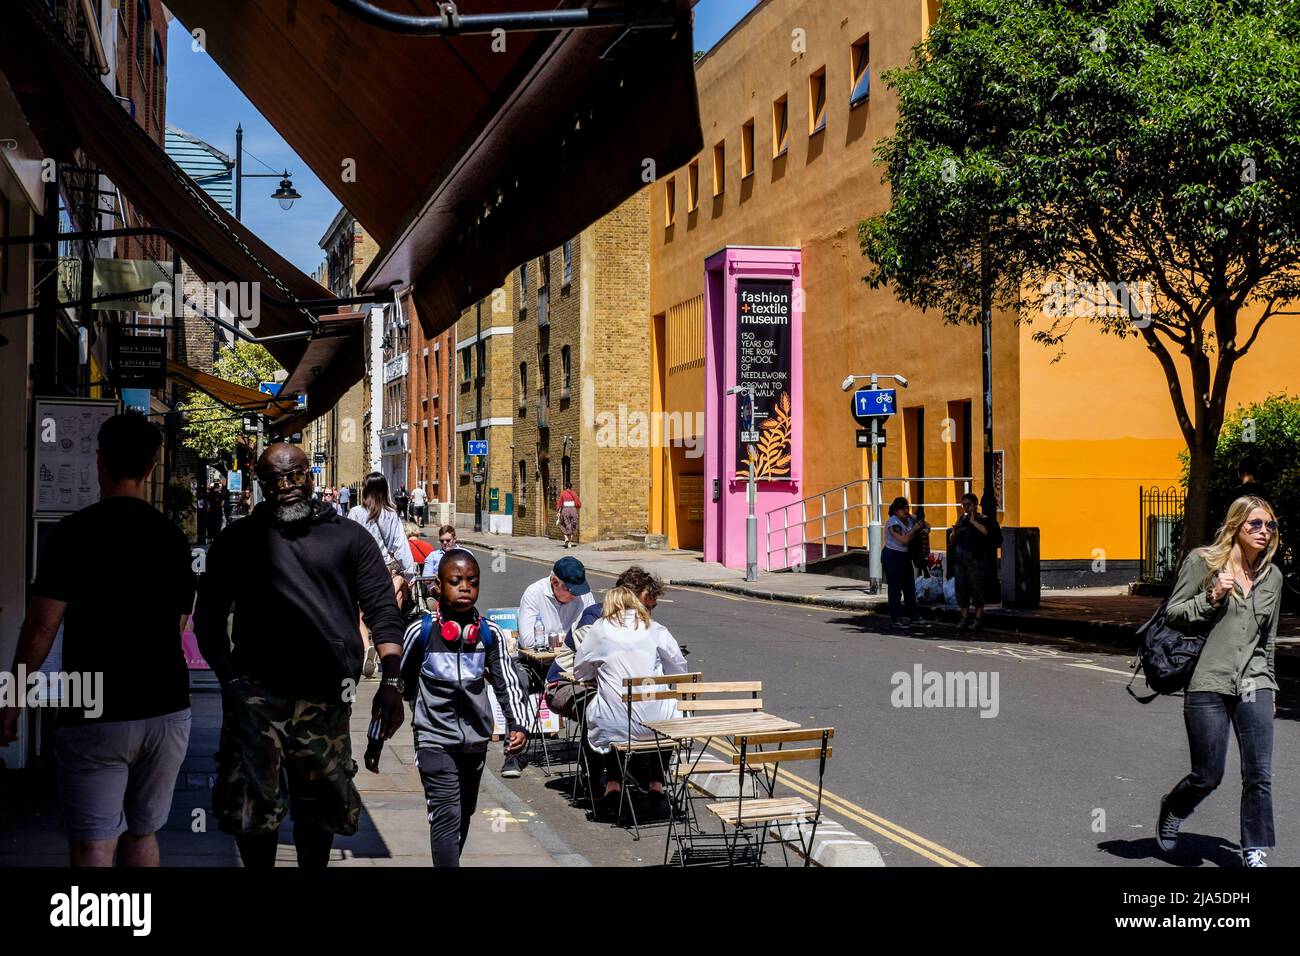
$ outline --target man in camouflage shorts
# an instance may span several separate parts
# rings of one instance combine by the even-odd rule
[[[199,647],[222,686],[224,714],[212,808],[222,831],[234,835],[245,867],[266,867],[275,865],[279,827],[289,812],[299,866],[325,867],[335,834],[350,835],[357,830],[360,809],[349,732],[352,703],[361,674],[363,649],[358,620],[363,616],[379,654],[383,677],[372,711],[384,737],[390,737],[404,721],[399,679],[403,629],[388,571],[378,546],[362,524],[343,519],[330,507],[313,501],[310,470],[301,448],[274,443],[260,457],[256,472],[266,498],[249,517],[226,528],[209,549],[194,618]],[[226,634],[232,605],[234,627]]]
[[[277,831],[291,805],[294,824],[348,836],[357,830],[361,802],[353,780],[357,768],[350,749],[350,706],[344,702],[329,703],[303,700],[271,693],[246,677],[232,681],[225,691],[221,749],[213,806],[221,831],[236,834]]]

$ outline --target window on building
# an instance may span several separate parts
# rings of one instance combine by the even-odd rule
[[[561,348],[562,382],[562,397],[568,397],[569,392],[571,385],[571,353],[570,346],[566,345]]]
[[[485,379],[487,372],[487,358],[486,354],[487,348],[487,343],[485,339],[481,339],[476,343],[477,359],[477,378],[481,380]]]
[[[519,366],[519,378],[520,390],[519,407],[521,412],[526,410],[527,402],[527,362],[521,362]]]
[[[809,127],[810,135],[818,133],[824,130],[826,126],[827,103],[826,94],[826,72],[824,66],[811,74],[809,80]]]
[[[549,355],[545,355],[541,357],[540,370],[540,387],[542,394],[543,402],[549,405],[550,364]]]
[[[471,348],[467,346],[460,351],[462,362],[462,381],[469,382],[472,377],[472,361]]]
[[[694,160],[687,166],[687,212],[691,213],[697,210],[699,203],[699,160]]]
[[[461,434],[461,456],[462,472],[468,474],[471,469],[471,462],[469,452],[469,442],[471,439],[471,433],[467,430]]]
[[[783,94],[773,103],[772,118],[773,144],[773,157],[779,157],[787,152],[789,144],[789,121],[788,96]]]
[[[146,48],[145,43],[148,36],[152,31],[149,8],[147,0],[137,0],[136,11],[135,36],[135,59],[143,73],[146,67],[145,52]]]
[[[528,264],[525,262],[519,266],[519,278],[522,294],[521,299],[526,298],[526,294],[528,289]]]
[[[562,487],[568,487],[572,484],[571,469],[571,459],[569,455],[564,455],[561,462],[562,468]]]
[[[725,160],[725,140],[716,144],[713,150],[713,193],[715,197],[724,193],[726,183]]]
[[[923,36],[928,34],[929,30],[933,27],[940,15],[942,6],[940,0],[923,0]]]
[[[851,46],[851,54],[852,82],[850,104],[851,108],[867,101],[869,94],[869,36],[864,36]]]
[[[754,120],[752,119],[742,125],[741,146],[741,168],[742,178],[746,178],[752,175],[755,170],[754,152],[755,148],[755,129]]]
[[[527,460],[520,460],[518,464],[518,485],[519,497],[521,500],[526,498],[526,493],[528,474]]]
[[[664,191],[665,213],[665,227],[671,227],[675,221],[676,205],[676,181],[675,177],[671,176],[665,180]]]
[[[562,247],[563,269],[563,286],[569,286],[572,280],[573,264],[573,245],[571,240],[564,242]]]

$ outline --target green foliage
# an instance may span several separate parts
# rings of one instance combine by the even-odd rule
[[[1294,312],[1300,293],[1300,69],[1300,3],[1277,0],[946,0],[936,24],[905,66],[883,76],[900,101],[896,133],[879,144],[876,158],[892,191],[890,209],[858,226],[861,250],[871,263],[864,280],[952,323],[979,321],[985,271],[993,306],[1031,325],[1033,339],[1058,351],[1079,318],[1119,337],[1138,336],[1158,361],[1181,433],[1193,453],[1187,525],[1193,537],[1203,531],[1209,474],[1234,364],[1246,353],[1269,317]],[[1141,291],[1141,315],[1109,298],[1062,310],[1058,283]],[[1238,315],[1252,316],[1238,332]]]
[[[1212,526],[1222,518],[1239,483],[1239,469],[1244,461],[1254,466],[1254,478],[1268,489],[1270,502],[1276,510],[1281,528],[1281,547],[1288,552],[1295,552],[1293,540],[1300,531],[1300,397],[1283,394],[1276,394],[1249,406],[1239,406],[1228,415],[1218,439],[1215,471],[1211,480]],[[1183,486],[1187,486],[1189,474],[1189,456],[1184,452],[1181,456],[1183,467],[1181,479]]]
[[[861,248],[873,265],[866,282],[892,285],[902,300],[940,310],[950,322],[978,320],[980,245],[986,235],[997,304],[1032,322],[1051,293],[1038,287],[1072,272],[1078,280],[1157,281],[1158,326],[1187,324],[1215,283],[1243,292],[1245,303],[1300,297],[1300,166],[1291,160],[1300,146],[1300,5],[1272,0],[1106,0],[1068,4],[1054,0],[948,0],[937,24],[906,68],[885,73],[886,84],[900,95],[896,135],[881,142],[876,157],[893,192],[890,210],[860,225]],[[1128,315],[1097,318],[1108,331],[1133,334]],[[1069,322],[1044,329],[1043,341],[1058,342]]]
[[[223,451],[232,450],[242,439],[241,413],[227,408],[205,393],[193,390],[178,406],[186,419],[183,428],[184,444],[202,458],[217,459]],[[255,389],[260,382],[271,381],[280,367],[264,346],[239,340],[232,345],[224,346],[214,362],[213,374],[229,382]]]

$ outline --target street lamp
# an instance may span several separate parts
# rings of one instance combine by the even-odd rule
[[[873,587],[877,592],[883,576],[881,551],[882,539],[881,484],[878,438],[878,417],[872,417],[870,432],[871,451],[870,470],[870,488],[872,511],[868,527],[869,573]],[[868,380],[870,390],[878,390],[880,379],[891,379],[906,389],[909,385],[908,379],[900,374],[869,373],[869,374],[848,374],[841,384],[842,391],[848,392],[858,380]]]
[[[242,180],[246,178],[280,178],[279,188],[270,196],[275,199],[283,210],[288,211],[296,200],[302,198],[293,185],[290,172],[286,169],[280,172],[260,173],[249,174],[243,172],[242,156],[243,150],[242,146],[243,134],[242,125],[237,125],[234,180],[235,204],[235,216],[237,220],[242,219]]]
[[[746,530],[747,544],[746,581],[755,583],[758,579],[757,517],[756,512],[756,450],[752,440],[748,445],[749,476],[747,496],[748,510]],[[753,429],[754,394],[752,384],[739,384],[728,389],[725,395],[732,396],[743,396],[742,407],[747,413],[747,420],[743,422],[742,432],[749,434]]]

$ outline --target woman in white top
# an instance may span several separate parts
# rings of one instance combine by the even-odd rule
[[[408,604],[408,584],[418,573],[406,536],[403,523],[390,496],[387,482],[382,473],[374,472],[364,478],[362,504],[352,507],[346,517],[365,526],[378,545],[391,574],[398,607],[404,610]],[[367,648],[363,672],[363,676],[372,676],[376,669],[377,655],[368,638],[368,633],[363,621],[362,634]]]
[[[592,625],[575,656],[574,673],[579,680],[597,680],[597,692],[587,706],[588,746],[603,758],[608,777],[604,800],[607,811],[619,805],[623,780],[622,769],[610,744],[629,740],[627,706],[622,700],[625,678],[686,673],[686,662],[678,644],[666,628],[652,621],[650,613],[663,589],[662,581],[649,574],[639,596],[632,588],[615,586],[606,593],[601,619]],[[651,700],[632,703],[632,739],[653,739],[654,734],[642,725],[644,721],[677,717],[675,700]],[[665,810],[663,767],[658,753],[639,754],[647,759],[642,761],[652,800]]]

